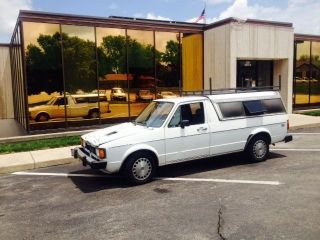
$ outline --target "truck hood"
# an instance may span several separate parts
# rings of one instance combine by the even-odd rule
[[[149,131],[153,128],[147,128],[146,126],[136,125],[132,123],[122,123],[124,124],[120,124],[110,127],[109,127],[89,133],[82,136],[83,139],[93,145],[96,146],[116,140],[130,136],[140,134],[146,131]]]

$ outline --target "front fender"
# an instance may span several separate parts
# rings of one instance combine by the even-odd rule
[[[137,144],[139,145],[135,145],[131,147],[126,151],[125,152],[122,158],[124,162],[126,158],[133,153],[139,151],[144,150],[148,150],[154,153],[156,156],[159,162],[159,165],[161,165],[159,157],[159,154],[157,150],[151,146],[146,144]]]

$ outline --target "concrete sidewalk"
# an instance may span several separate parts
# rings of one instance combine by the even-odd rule
[[[67,164],[75,162],[79,162],[79,160],[71,157],[71,148],[76,146],[68,146],[70,147],[57,148],[25,152],[6,154],[0,155],[0,173],[9,173],[13,172],[33,169],[64,164]]]
[[[0,173],[11,173],[11,172],[27,170],[51,166],[71,163],[76,162],[80,164],[78,160],[71,157],[71,149],[75,146],[69,146],[69,147],[41,150],[34,151],[0,155]],[[320,117],[316,117],[298,114],[289,114],[290,130],[294,130],[304,128],[316,127],[320,127]],[[22,139],[27,141],[28,140],[43,139],[49,137],[47,133],[43,135],[23,136]],[[75,135],[71,132],[69,133],[65,133],[57,134],[57,136],[64,135]],[[15,140],[20,140],[16,137],[13,139],[9,138],[7,142],[11,142]],[[87,130],[82,132],[83,134],[93,130]],[[5,139],[1,139],[0,143],[1,142],[5,142]]]
[[[289,114],[290,130],[294,130],[298,129],[316,127],[320,127],[320,117],[311,116],[300,114]]]

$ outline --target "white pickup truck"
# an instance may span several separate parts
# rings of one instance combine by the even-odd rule
[[[81,159],[84,166],[88,165],[95,169],[103,169],[109,173],[123,172],[130,181],[136,184],[141,184],[151,180],[159,166],[225,154],[245,151],[249,159],[256,162],[265,160],[269,152],[269,145],[283,141],[287,142],[292,141],[292,136],[287,133],[289,127],[288,118],[279,93],[272,91],[262,92],[237,93],[200,96],[194,96],[155,100],[146,107],[134,122],[125,123],[92,132],[81,137],[81,146],[72,150],[72,156]]]

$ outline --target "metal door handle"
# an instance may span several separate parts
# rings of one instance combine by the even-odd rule
[[[203,127],[201,127],[196,130],[198,131],[207,131],[207,128]]]

